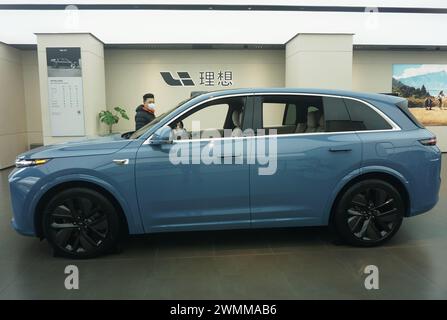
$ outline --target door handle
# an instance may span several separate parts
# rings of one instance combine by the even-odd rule
[[[113,162],[118,165],[127,165],[129,163],[129,159],[114,159]]]
[[[239,157],[243,155],[239,154],[237,155],[220,155],[220,158],[231,158],[229,157],[234,158]]]
[[[332,152],[349,152],[353,150],[351,148],[341,147],[339,148],[329,148],[329,151]]]

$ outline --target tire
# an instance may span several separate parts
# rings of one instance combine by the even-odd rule
[[[115,247],[118,241],[120,233],[120,222],[118,213],[113,204],[102,194],[96,191],[85,188],[70,188],[55,195],[48,203],[43,212],[42,229],[45,237],[52,246],[54,250],[55,255],[79,259],[93,258],[108,252]]]
[[[399,229],[402,223],[405,211],[405,205],[401,195],[393,185],[381,180],[371,179],[359,182],[348,188],[341,196],[335,207],[333,219],[335,230],[342,239],[349,244],[356,246],[369,247],[381,245],[391,239]]]

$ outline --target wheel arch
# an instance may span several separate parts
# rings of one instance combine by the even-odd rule
[[[372,179],[382,180],[387,182],[397,189],[400,194],[402,195],[405,207],[405,217],[409,216],[411,206],[409,193],[407,188],[402,180],[392,173],[380,171],[373,171],[360,174],[354,177],[345,183],[338,192],[331,205],[329,211],[329,218],[328,223],[331,224],[332,222],[334,210],[339,200],[347,189],[353,185],[362,181]]]
[[[110,191],[103,187],[93,182],[80,180],[78,181],[70,181],[62,182],[58,184],[53,186],[49,189],[41,196],[36,205],[34,215],[34,223],[35,233],[38,238],[43,238],[42,221],[43,216],[43,212],[45,205],[54,195],[63,190],[71,188],[85,188],[99,192],[107,198],[114,206],[117,210],[122,228],[122,232],[126,235],[129,234],[129,224],[122,205]]]

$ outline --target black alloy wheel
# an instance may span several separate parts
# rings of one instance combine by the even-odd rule
[[[44,215],[43,227],[45,236],[52,245],[56,253],[66,256],[77,258],[87,258],[97,256],[109,249],[116,243],[119,229],[119,222],[116,211],[111,202],[101,194],[93,190],[80,188],[73,188],[62,192],[52,199],[46,209]]]
[[[391,238],[397,231],[400,227],[403,219],[405,208],[400,194],[392,185],[384,181],[378,180],[367,180],[359,183],[348,189],[339,202],[336,213],[335,222],[340,235],[351,244],[365,246],[372,246],[381,244]]]

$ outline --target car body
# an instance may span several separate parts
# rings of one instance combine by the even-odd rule
[[[357,245],[375,245],[389,239],[400,226],[400,219],[428,211],[437,204],[440,185],[441,153],[432,134],[418,123],[407,109],[405,99],[384,95],[332,90],[277,88],[216,91],[193,96],[133,134],[109,136],[46,146],[26,152],[18,157],[17,167],[9,176],[13,213],[12,225],[20,234],[49,238],[51,226],[82,229],[78,224],[72,225],[70,220],[53,220],[45,226],[45,217],[52,209],[81,212],[84,203],[96,203],[95,196],[103,195],[102,202],[112,204],[120,229],[131,235],[156,232],[274,227],[338,225],[344,238]],[[197,161],[173,162],[172,149],[186,146],[192,155],[202,154],[204,149],[222,141],[233,145],[228,149],[220,147],[219,164]],[[82,196],[83,189],[94,191],[95,195],[87,194],[75,210],[67,209],[67,203],[48,209],[54,198],[73,189]],[[194,116],[204,123],[220,127],[195,131],[186,129],[188,138],[179,140],[172,136],[172,128],[181,120],[188,128],[194,126]],[[389,209],[393,216],[399,213],[396,221],[378,224],[384,228],[378,232],[370,226],[359,229],[361,225],[371,225],[375,215],[380,216],[380,209],[393,203],[395,207]],[[275,151],[268,164],[275,161],[275,171],[263,175],[260,169],[267,168],[266,162],[244,161],[255,148],[266,155],[268,150]],[[58,252],[72,256],[96,256],[99,252],[87,254],[88,250],[80,249],[74,252],[59,247]],[[384,235],[372,242],[372,234],[357,240],[359,232]],[[231,134],[222,137],[208,136],[210,131],[221,133],[226,130]],[[347,235],[354,223],[357,236]],[[62,233],[71,240],[72,231]],[[347,216],[342,212],[349,212],[356,217]],[[352,208],[342,206],[352,202]],[[236,152],[235,142],[240,145]],[[339,212],[340,220],[334,217]]]

